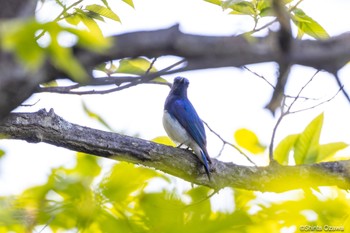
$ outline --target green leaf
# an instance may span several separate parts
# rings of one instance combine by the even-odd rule
[[[258,154],[264,152],[266,147],[260,143],[259,139],[258,138],[255,133],[250,130],[243,128],[238,130],[237,130],[234,135],[234,137],[238,145],[245,149],[254,154]]]
[[[99,5],[95,4],[93,4],[85,7],[86,10],[93,12],[102,16],[106,17],[115,21],[120,22],[120,19],[118,15],[116,14],[110,9],[104,6]]]
[[[297,140],[298,140],[299,134],[292,134],[294,135],[289,135],[282,140],[277,146],[274,151],[274,159],[278,162],[283,165],[287,165],[288,164],[289,154],[290,152],[293,148]]]
[[[338,151],[346,148],[349,145],[343,142],[334,142],[336,143],[331,143],[320,145],[318,149],[318,153],[317,160],[316,162],[320,162],[326,160],[330,158]]]
[[[135,8],[134,5],[133,0],[121,0],[133,8]]]
[[[52,40],[52,41],[47,49],[50,55],[50,57],[53,63],[54,64],[60,69],[67,73],[72,79],[78,82],[86,82],[88,79],[88,75],[77,59],[74,56],[70,48],[66,48],[59,45],[57,41],[57,36],[53,35],[51,36],[56,38]]]
[[[138,75],[145,74],[146,71],[150,68],[151,64],[151,62],[146,59],[142,58],[131,59],[127,58],[128,59],[123,59],[119,62],[119,66],[117,70],[117,72],[121,73],[134,74]],[[155,72],[158,70],[156,70],[153,65],[150,71],[151,72]]]
[[[76,26],[81,22],[81,18],[78,14],[74,13],[70,14],[66,14],[64,19],[70,24],[74,26]]]
[[[107,50],[110,46],[111,45],[111,41],[99,33],[95,34],[89,31],[85,30],[80,30],[72,28],[66,28],[65,30],[77,36],[78,38],[78,45],[79,45],[90,50],[97,52],[103,52]]]
[[[204,1],[218,6],[222,6],[222,1],[220,0],[204,0]]]
[[[109,199],[114,202],[121,202],[128,198],[130,194],[136,191],[144,188],[146,183],[152,178],[158,175],[156,171],[149,169],[141,167],[136,167],[132,164],[122,162],[115,165],[111,170],[110,175],[105,177],[105,178],[100,184],[100,189],[103,195]]]
[[[57,80],[54,80],[52,81],[40,84],[41,86],[46,87],[57,87],[58,85]]]
[[[329,38],[329,35],[323,27],[309,16],[305,14],[305,12],[299,8],[295,8],[292,12],[292,19],[293,23],[297,26],[298,30],[298,38],[301,38],[304,34],[304,33],[316,39],[320,39]]]
[[[99,14],[92,11],[88,11],[87,14],[88,17],[92,19],[98,20],[102,22],[105,22],[104,18]]]
[[[84,101],[82,101],[82,106],[84,111],[90,118],[94,119],[100,123],[108,129],[113,132],[114,131],[109,125],[100,115],[95,112],[94,112],[90,109],[89,109]]]
[[[324,114],[322,113],[309,123],[309,124],[305,129],[299,136],[298,139],[295,144],[294,157],[296,164],[303,164],[307,162],[310,163],[316,162],[317,158],[317,149],[319,145],[319,140],[321,131],[323,124]]]
[[[101,0],[103,4],[104,4],[106,8],[111,9],[109,5],[107,0]]]
[[[0,150],[0,159],[5,155],[5,151],[1,149]]]
[[[223,3],[223,5],[222,5],[224,9],[228,9],[228,8],[232,9],[232,13],[231,11],[230,14],[234,14],[249,15],[255,15],[256,13],[254,5],[250,2],[246,1],[237,1],[231,0]]]
[[[273,15],[273,10],[271,6],[271,1],[269,0],[260,0],[258,1],[257,1],[256,5],[256,9],[258,12],[258,14],[260,17],[271,16]]]
[[[170,146],[176,147],[176,145],[169,137],[165,136],[161,136],[157,137],[151,140],[153,142],[165,145]]]
[[[73,170],[70,171],[78,174],[83,177],[85,178],[83,179],[90,177],[92,182],[92,179],[99,175],[101,171],[101,168],[98,163],[98,159],[96,156],[87,154],[80,152],[78,152],[77,155],[77,163]]]
[[[0,46],[6,50],[14,52],[17,57],[24,66],[30,70],[35,70],[40,67],[43,63],[45,58],[45,50],[39,46],[37,42],[36,35],[38,31],[42,30],[41,24],[40,24],[34,20],[26,21],[3,23],[1,32],[0,33]]]
[[[92,35],[96,35],[99,37],[103,37],[102,31],[101,30],[99,26],[94,19],[90,17],[88,13],[80,9],[76,9],[77,13],[77,14],[81,19],[81,21],[87,28]]]

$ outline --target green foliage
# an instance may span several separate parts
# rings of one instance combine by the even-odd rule
[[[319,141],[323,124],[324,114],[322,113],[313,120],[309,124],[302,133],[288,136],[279,143],[274,152],[275,159],[280,163],[285,165],[288,164],[289,156],[290,153],[293,152],[293,156],[296,164],[306,164],[315,163],[331,159],[334,154],[338,151],[347,147],[348,145],[343,142],[339,142],[331,143],[320,145]]]
[[[298,30],[297,38],[302,38],[304,34],[306,34],[316,39],[324,39],[329,37],[329,36],[326,30],[316,21],[309,16],[301,9],[297,7],[290,7],[289,10],[292,21],[296,26]]]
[[[264,17],[271,16],[275,16],[271,4],[271,0],[227,0],[223,1],[213,0],[205,0],[205,1],[221,7],[224,10],[228,10],[230,14],[237,15],[242,15],[251,16],[254,21],[254,27],[252,32],[255,32],[259,20]],[[316,39],[321,39],[328,38],[329,36],[325,29],[317,22],[309,16],[300,8],[296,7],[300,2],[292,0],[285,0],[286,9],[290,12],[290,14],[292,21],[298,29],[298,33],[297,37],[301,39],[304,34],[306,34]]]
[[[71,48],[68,48],[61,45],[58,40],[60,35],[65,32],[77,36],[78,44],[86,48],[100,51],[106,49],[109,45],[108,40],[95,34],[93,35],[87,31],[79,30],[62,26],[55,22],[41,23],[33,20],[28,22],[18,22],[15,24],[9,23],[6,28],[12,28],[1,34],[2,43],[1,47],[16,54],[20,61],[30,70],[34,71],[40,67],[44,62],[45,58],[49,58],[58,68],[66,72],[71,77],[80,82],[85,81],[87,74],[76,58],[73,56]],[[49,44],[45,47],[40,46],[37,42],[37,35],[46,34],[50,39]]]
[[[329,187],[324,193],[295,191],[293,195],[286,193],[274,194],[277,198],[286,195],[292,196],[286,201],[269,201],[259,197],[261,193],[237,189],[232,189],[233,211],[213,211],[211,202],[209,197],[213,191],[203,186],[196,186],[184,191],[161,189],[158,184],[169,184],[169,178],[153,170],[126,163],[117,163],[113,165],[108,173],[101,176],[101,169],[98,157],[79,153],[75,166],[71,168],[59,167],[52,170],[44,184],[29,188],[17,196],[6,196],[0,197],[0,232],[39,232],[48,227],[54,232],[127,232],[182,232],[205,233],[217,232],[221,233],[236,232],[281,232],[282,228],[291,227],[295,229],[302,225],[331,225],[344,226],[349,207],[349,199],[345,191]],[[309,219],[306,213],[311,211],[315,215],[315,219]],[[160,188],[154,189],[147,188],[155,185]]]
[[[102,0],[103,5],[95,4],[90,4],[84,5],[85,1],[75,1],[70,5],[64,1],[56,0],[58,6],[62,7],[62,12],[52,21],[45,23],[41,23],[34,19],[23,21],[9,21],[2,23],[0,30],[0,47],[15,54],[24,66],[30,71],[35,71],[41,67],[46,59],[50,59],[55,66],[65,72],[69,77],[78,82],[83,82],[87,80],[88,76],[85,70],[74,56],[71,48],[63,46],[59,41],[59,38],[66,33],[73,35],[77,38],[78,45],[96,52],[104,52],[110,45],[109,41],[105,38],[97,22],[104,22],[104,17],[115,21],[120,22],[120,18],[108,5],[108,0]],[[45,35],[45,45],[41,45],[38,41]],[[126,0],[125,3],[133,7],[133,0]],[[61,26],[64,19],[69,26]],[[85,25],[86,29],[81,29],[80,25]]]
[[[265,152],[266,146],[262,145],[258,138],[254,132],[248,129],[243,128],[237,130],[234,135],[235,140],[239,146],[245,149],[254,154],[257,154]]]
[[[299,136],[298,134],[292,134],[294,135],[289,135],[282,140],[277,146],[274,152],[274,157],[276,161],[283,165],[288,165],[289,154],[297,140]]]
[[[325,29],[318,23],[306,14],[302,9],[298,8],[294,8],[291,15],[292,17],[292,22],[297,26],[298,30],[298,38],[302,38],[303,35],[306,34],[317,39],[321,39],[328,38],[329,36]]]
[[[87,11],[95,13],[96,15],[105,17],[113,20],[116,21],[120,22],[120,19],[118,15],[114,13],[111,9],[104,6],[102,6],[97,4],[93,4],[85,7],[85,8]],[[95,19],[103,20],[102,19],[98,17],[98,18]]]
[[[148,73],[153,73],[158,71],[149,60],[139,57],[141,58],[129,59],[130,58],[123,59],[119,61],[119,66],[116,71],[116,73],[123,73],[137,75],[142,75]],[[167,81],[161,77],[156,77],[151,81],[156,82],[163,83],[167,83]]]

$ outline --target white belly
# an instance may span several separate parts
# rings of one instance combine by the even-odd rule
[[[169,113],[165,110],[164,109],[163,120],[163,125],[165,130],[170,138],[176,142],[182,144],[189,146],[190,146],[192,140],[191,138],[181,125],[176,119],[171,117]]]

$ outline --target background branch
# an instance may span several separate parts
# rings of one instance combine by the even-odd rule
[[[223,67],[239,67],[243,65],[274,61],[278,63],[281,57],[279,47],[275,46],[277,42],[276,33],[270,32],[269,36],[248,39],[244,36],[205,36],[182,33],[177,25],[169,28],[160,30],[131,32],[111,37],[112,47],[104,53],[97,53],[79,48],[74,48],[76,57],[87,71],[91,71],[102,63],[109,61],[123,58],[144,56],[149,57],[157,57],[169,55],[174,55],[186,59],[186,66],[167,72],[167,74],[182,71]],[[0,69],[1,73],[0,80],[0,120],[2,119],[31,95],[37,91],[44,91],[36,88],[42,83],[51,81],[63,77],[70,78],[68,74],[63,73],[48,61],[36,72],[30,72],[24,69],[12,55],[0,50]],[[289,52],[288,63],[293,64],[298,64],[335,73],[350,60],[350,33],[345,33],[326,40],[303,40],[293,39],[293,47]],[[77,91],[69,91],[73,94],[82,94]],[[66,93],[67,90],[56,91]]]
[[[337,186],[344,189],[350,189],[350,160],[307,165],[283,166],[276,164],[265,167],[242,166],[213,159],[212,182],[208,180],[199,162],[189,151],[177,148],[166,146],[141,139],[98,130],[73,124],[56,115],[53,111],[40,110],[34,113],[12,113],[0,126],[0,133],[10,138],[25,140],[32,143],[46,142],[53,145],[102,157],[139,164],[157,169],[166,173],[176,176],[193,183],[207,186],[217,190],[226,187],[233,187],[251,190],[280,192],[300,188],[305,188],[321,186]]]

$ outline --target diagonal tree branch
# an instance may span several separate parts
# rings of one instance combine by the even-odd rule
[[[226,163],[213,159],[212,182],[208,180],[200,164],[189,151],[163,145],[140,139],[109,132],[102,131],[73,124],[56,115],[52,109],[48,112],[41,110],[34,113],[12,113],[0,126],[0,133],[4,136],[15,139],[25,140],[31,143],[37,143],[42,142],[76,151],[80,151],[114,160],[125,161],[150,167],[181,178],[193,183],[207,186],[217,190],[227,186],[252,190],[280,192],[293,189],[323,186],[337,186],[344,189],[350,189],[350,160],[307,165],[289,166],[283,166],[276,164],[265,167],[242,166],[231,163]]]

